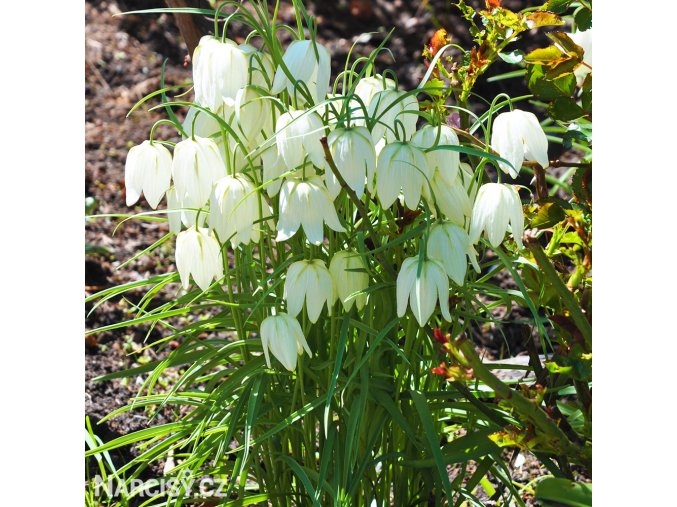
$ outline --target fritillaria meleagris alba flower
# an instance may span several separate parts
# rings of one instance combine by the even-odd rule
[[[263,224],[254,224],[260,220],[258,194],[254,185],[245,175],[239,173],[232,176],[226,176],[216,182],[210,201],[209,225],[217,234],[221,241],[230,240],[233,248],[242,243],[246,245],[252,242],[258,242],[260,235],[260,228]]]
[[[295,98],[299,103],[306,104],[304,94],[295,85],[295,81],[304,82],[315,104],[320,103],[325,97],[329,88],[330,70],[330,53],[325,47],[318,43],[310,40],[295,40],[289,45],[283,57],[283,62],[293,77],[293,80],[285,73],[283,67],[279,66],[276,72],[271,91],[274,94],[278,94],[286,88],[290,96]]]
[[[394,203],[401,190],[403,191],[405,205],[410,209],[414,209],[418,206],[423,189],[432,178],[433,172],[426,159],[424,152],[413,144],[405,142],[391,142],[384,147],[378,157],[376,169],[376,189],[379,200],[383,208],[388,208]]]
[[[465,275],[468,263],[466,257],[468,258],[477,272],[481,271],[477,263],[476,255],[467,232],[460,226],[451,222],[437,222],[431,228],[430,234],[427,243],[427,252],[428,258],[438,261],[443,266],[448,277],[460,286],[464,284]]]
[[[398,275],[396,287],[397,299],[397,313],[399,318],[403,317],[409,304],[418,323],[422,327],[427,323],[435,309],[438,299],[443,316],[447,321],[451,321],[448,298],[449,286],[449,281],[443,266],[436,260],[427,259],[422,261],[420,275],[418,274],[419,262],[419,256],[405,258]]]
[[[368,176],[373,178],[376,164],[376,155],[371,135],[366,127],[357,126],[346,128],[337,128],[329,134],[327,142],[336,167],[350,188],[354,190],[358,198],[362,197]]]
[[[131,148],[126,159],[125,173],[126,203],[129,207],[138,201],[142,192],[151,208],[156,209],[160,201],[170,187],[172,168],[172,156],[168,149],[159,143],[146,140],[141,144]]]
[[[289,171],[298,167],[303,163],[306,156],[316,167],[325,168],[324,150],[321,141],[324,134],[324,127],[320,118],[316,113],[303,110],[284,112],[278,119],[276,125],[276,139],[279,153]]]
[[[249,68],[249,77],[248,84],[256,86],[268,91],[271,89],[275,73],[272,59],[270,55],[248,44],[240,44],[239,47],[245,54],[248,60]]]
[[[386,143],[391,143],[399,138],[395,135],[396,130],[401,141],[409,141],[415,131],[418,118],[419,104],[415,96],[399,90],[389,88],[374,95],[369,105],[369,117],[377,120],[371,129],[372,137],[375,143],[385,136]]]
[[[208,107],[213,111],[219,110],[225,99],[234,100],[238,90],[248,83],[249,73],[249,67],[247,55],[233,41],[227,40],[223,42],[219,39],[209,35],[201,38],[200,42],[193,55],[193,77],[196,102],[201,105]]]
[[[492,126],[491,147],[503,158],[510,162],[514,168],[503,162],[499,162],[499,167],[515,179],[524,161],[535,161],[544,168],[549,165],[548,152],[548,143],[546,135],[534,114],[519,110],[499,114],[495,119]]]
[[[365,289],[369,286],[369,278],[364,261],[358,253],[350,251],[340,251],[335,253],[330,262],[329,271],[333,279],[334,295],[333,300],[339,299],[347,313],[355,303],[359,311],[363,309],[367,300],[367,294],[361,294],[351,297],[354,294]]]
[[[179,201],[184,207],[193,207],[198,208],[206,204],[210,196],[213,185],[217,180],[226,175],[225,165],[216,143],[210,139],[196,136],[177,143],[175,147],[172,169],[172,174]]]
[[[592,72],[592,28],[587,29],[589,30],[581,31],[576,30],[568,36],[578,45],[582,47],[584,51],[583,58],[583,64],[579,65],[574,71],[578,86],[582,86],[587,75]]]
[[[488,183],[480,186],[473,208],[469,234],[472,243],[476,244],[484,231],[491,246],[497,247],[502,242],[509,225],[513,234],[514,239],[519,248],[523,248],[522,238],[524,229],[524,216],[519,195],[515,188],[509,185],[496,183]]]
[[[209,229],[192,227],[177,234],[175,258],[181,281],[184,289],[188,289],[191,274],[196,284],[204,291],[208,289],[213,280],[219,280],[223,275],[223,261],[220,245]]]
[[[363,102],[364,106],[368,108],[372,100],[376,94],[387,89],[396,89],[396,84],[393,80],[377,74],[373,76],[361,78],[355,86],[354,94],[358,96]]]
[[[428,124],[422,127],[412,135],[411,143],[417,146],[423,150],[427,150],[437,146],[459,146],[459,140],[452,128],[446,125],[434,126]],[[459,152],[441,148],[430,151],[426,151],[425,155],[430,167],[437,173],[449,184],[455,181],[459,170]]]
[[[323,306],[327,306],[330,316],[334,299],[334,292],[332,278],[324,262],[318,259],[312,260],[303,260],[292,263],[288,268],[284,288],[284,297],[287,302],[288,313],[295,318],[301,311],[305,302],[308,318],[313,323],[317,322]]]
[[[299,322],[293,317],[285,313],[279,313],[278,315],[270,316],[262,321],[260,330],[263,349],[267,365],[270,369],[271,365],[269,351],[274,355],[287,370],[292,371],[296,369],[298,357],[305,350],[308,356],[313,356],[304,336]]]
[[[433,195],[435,199],[435,203],[439,208],[442,214],[449,220],[461,226],[465,225],[467,219],[470,219],[472,212],[472,202],[468,195],[461,173],[457,173],[455,180],[451,183],[445,180],[439,171],[434,176],[431,183]]]
[[[332,199],[319,176],[313,176],[304,180],[293,178],[287,179],[281,186],[279,201],[279,217],[277,227],[278,233],[275,241],[284,241],[292,237],[302,225],[309,242],[316,245],[321,244],[324,238],[323,233],[323,227],[324,223],[333,230],[337,232],[345,232],[345,229],[338,220],[338,216],[332,202]]]

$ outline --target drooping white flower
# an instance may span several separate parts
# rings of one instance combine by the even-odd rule
[[[246,245],[259,240],[261,224],[254,224],[261,219],[259,211],[258,193],[249,179],[244,174],[236,174],[232,176],[226,176],[216,182],[210,201],[209,225],[223,242],[230,238],[231,243],[234,248],[241,243]]]
[[[358,198],[362,197],[368,176],[373,178],[376,164],[376,155],[373,142],[370,134],[366,127],[357,126],[348,128],[337,128],[329,134],[327,141],[333,159],[337,168],[349,187],[354,190]]]
[[[451,127],[444,125],[434,126],[427,124],[422,127],[412,135],[411,143],[417,146],[423,150],[427,150],[434,147],[449,146],[459,146],[459,141],[458,137]],[[458,174],[460,158],[459,152],[441,148],[425,152],[428,163],[436,173],[439,172],[441,178],[450,185],[454,182]]]
[[[146,140],[141,144],[131,148],[126,159],[125,172],[126,204],[130,207],[139,200],[141,193],[145,195],[147,202],[155,210],[170,186],[171,178],[172,156],[168,149],[159,143]]]
[[[175,147],[172,168],[172,174],[178,195],[184,204],[189,201],[199,207],[207,202],[214,182],[221,177],[225,176],[225,166],[216,144],[210,139],[196,136],[193,138],[189,138],[177,143]]]
[[[502,162],[498,162],[501,169],[515,179],[524,161],[536,161],[544,168],[549,165],[548,152],[548,143],[546,135],[534,114],[516,109],[510,112],[501,113],[495,119],[492,126],[491,147],[503,158],[513,164],[514,168]]]
[[[272,94],[277,94],[286,88],[290,96],[296,98],[298,102],[303,104],[307,102],[302,92],[295,87],[295,81],[304,82],[315,104],[320,103],[325,97],[329,88],[330,70],[330,54],[327,48],[318,43],[313,44],[312,40],[297,40],[290,43],[283,57],[283,62],[291,74],[293,80],[285,73],[282,65],[277,69],[271,90]]]
[[[312,357],[312,354],[299,323],[297,320],[286,313],[279,313],[279,314],[268,317],[262,321],[260,330],[263,349],[267,365],[270,369],[271,365],[269,351],[278,359],[287,370],[294,371],[296,368],[298,357],[305,350],[308,355]]]
[[[227,40],[223,42],[219,39],[209,35],[201,38],[200,42],[193,55],[193,77],[196,102],[201,105],[208,107],[213,111],[219,110],[225,98],[234,100],[238,90],[247,84],[249,75],[248,57],[233,41]]]
[[[476,253],[471,243],[467,232],[460,226],[451,222],[437,222],[431,228],[426,251],[428,258],[438,261],[443,266],[448,277],[461,287],[464,282],[467,266],[466,255],[478,273],[480,270],[476,257]]]
[[[589,30],[581,31],[577,30],[568,36],[577,44],[582,47],[584,51],[583,60],[584,65],[580,65],[574,70],[574,74],[577,79],[578,86],[581,86],[586,76],[591,72],[592,62],[592,28],[587,29]]]
[[[403,191],[405,205],[410,209],[416,209],[420,200],[424,185],[428,185],[428,181],[432,179],[433,172],[426,159],[424,152],[410,143],[404,142],[392,142],[384,147],[378,157],[376,169],[376,189],[379,200],[383,208],[388,208],[394,203],[401,190]]]
[[[255,88],[251,86],[246,86],[238,91],[235,98],[234,107],[235,119],[240,130],[244,135],[247,140],[252,141],[256,138],[257,134],[263,130],[270,134],[272,133],[272,118],[269,100]]]
[[[513,235],[514,239],[520,250],[523,248],[522,238],[524,230],[524,216],[519,195],[515,188],[509,185],[494,183],[488,183],[480,186],[473,209],[469,233],[472,244],[476,244],[479,240],[480,236],[484,232],[490,244],[495,247],[502,243],[509,224]]]
[[[415,96],[399,90],[389,88],[374,95],[369,106],[369,117],[377,120],[372,129],[372,136],[375,143],[385,136],[387,144],[397,140],[396,129],[401,141],[408,141],[415,132],[418,118],[419,104]]]
[[[470,219],[472,212],[472,202],[469,197],[460,172],[456,176],[455,180],[450,185],[438,170],[435,174],[431,182],[432,190],[434,196],[435,202],[444,216],[449,220],[461,226],[466,225],[466,219]]]
[[[288,268],[284,288],[284,297],[287,303],[288,314],[295,317],[301,312],[305,301],[308,318],[312,323],[317,322],[323,306],[326,304],[330,317],[334,300],[334,292],[332,278],[324,262],[318,259],[303,260],[292,263]]]
[[[397,85],[393,79],[385,78],[377,73],[375,76],[365,77],[359,80],[355,87],[354,94],[359,97],[367,108],[368,108],[376,94],[387,89],[396,89]]]
[[[323,224],[326,223],[328,227],[337,232],[345,232],[345,228],[341,225],[329,194],[321,179],[317,176],[313,176],[304,180],[293,178],[288,179],[282,184],[279,200],[279,218],[277,226],[278,233],[275,241],[284,241],[292,237],[302,225],[309,242],[316,245],[321,244],[324,238],[323,233]]]
[[[366,304],[367,298],[367,294],[361,294],[351,297],[354,293],[365,290],[369,285],[369,277],[366,271],[366,266],[363,259],[358,253],[351,251],[341,251],[334,254],[330,263],[329,270],[333,280],[334,294],[332,301],[340,300],[346,312],[350,310],[356,302],[358,310],[362,310]]]
[[[313,165],[323,169],[325,165],[324,152],[321,141],[324,134],[324,127],[318,113],[301,110],[285,112],[278,119],[276,125],[276,137],[279,153],[288,169],[292,170],[303,164],[306,154]]]
[[[248,44],[240,44],[239,47],[247,57],[249,69],[249,77],[248,84],[256,86],[268,91],[272,88],[274,73],[274,66],[271,55],[259,50],[253,46]]]
[[[220,136],[221,132],[221,128],[218,121],[211,115],[191,105],[182,124],[182,128],[188,137],[197,136],[204,138],[212,138],[212,136]],[[222,117],[223,108],[219,108],[215,113]],[[221,137],[216,137],[211,139],[218,143]]]
[[[187,290],[190,284],[189,280],[191,275],[196,284],[204,291],[208,289],[213,280],[219,280],[223,275],[223,262],[220,244],[207,228],[197,228],[193,226],[177,235],[175,258],[183,288]]]
[[[166,193],[167,199],[167,211],[168,223],[170,232],[177,234],[181,231],[182,218],[181,205],[179,201],[175,187],[171,186]]]
[[[420,275],[418,274],[419,262],[419,256],[414,256],[404,260],[397,278],[396,290],[397,296],[397,311],[398,317],[403,317],[409,304],[418,323],[422,327],[427,323],[435,309],[438,299],[443,316],[447,321],[451,321],[448,298],[449,286],[448,278],[442,265],[436,260],[427,259],[422,261]]]
[[[270,197],[277,195],[283,182],[281,175],[288,171],[287,170],[284,161],[278,152],[277,145],[274,144],[261,153],[263,173],[262,175],[266,190]]]

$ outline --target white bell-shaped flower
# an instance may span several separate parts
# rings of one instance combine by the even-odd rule
[[[401,141],[409,141],[415,131],[418,118],[419,104],[415,95],[394,89],[386,89],[373,97],[369,105],[369,118],[377,120],[372,129],[372,136],[375,143],[385,136],[387,144],[397,141],[396,130]]]
[[[465,225],[472,215],[472,202],[469,197],[461,175],[459,172],[452,184],[448,183],[439,171],[434,174],[431,184],[435,201],[441,212],[447,219],[461,226]]]
[[[283,62],[291,74],[293,80],[286,74],[281,66],[277,69],[271,90],[272,94],[278,94],[286,88],[290,96],[296,98],[299,103],[303,104],[307,103],[302,92],[295,85],[295,81],[304,82],[315,104],[322,102],[328,92],[331,68],[330,63],[330,54],[327,48],[318,43],[313,44],[312,40],[297,40],[290,43],[283,57]]]
[[[217,233],[219,238],[223,241],[230,239],[233,249],[240,244],[246,244],[259,241],[261,224],[256,224],[261,218],[259,210],[258,192],[249,179],[243,174],[236,174],[232,176],[226,176],[216,182],[210,201],[209,225]]]
[[[287,370],[294,371],[296,368],[298,357],[305,350],[308,355],[312,357],[312,354],[299,323],[295,318],[285,313],[280,313],[277,315],[269,316],[262,321],[260,331],[263,350],[267,365],[270,369],[271,365],[269,351],[274,355]]]
[[[255,88],[251,86],[246,86],[238,91],[236,95],[234,104],[235,118],[240,130],[248,141],[253,141],[262,130],[272,135],[272,118],[269,100]]]
[[[376,189],[379,200],[383,208],[388,208],[394,203],[401,190],[403,191],[405,205],[410,209],[416,209],[420,200],[424,185],[428,185],[432,178],[433,172],[426,159],[424,152],[410,143],[402,142],[393,142],[385,146],[378,157],[376,169]]]
[[[213,185],[217,180],[226,175],[225,165],[216,143],[210,139],[195,136],[177,143],[175,147],[172,169],[172,174],[179,201],[182,207],[199,208],[206,204],[210,196]]]
[[[309,242],[316,245],[321,244],[324,238],[323,231],[323,224],[326,223],[328,227],[337,232],[345,232],[345,228],[340,224],[332,199],[322,181],[318,176],[313,176],[304,180],[293,178],[288,179],[282,184],[279,200],[279,218],[277,226],[278,233],[275,241],[284,241],[292,237],[302,225]]]
[[[458,137],[451,127],[445,125],[433,126],[428,124],[422,127],[412,135],[411,143],[419,147],[424,151],[434,147],[449,146],[459,146],[459,141]],[[429,151],[425,151],[425,155],[429,165],[436,173],[439,172],[442,179],[450,185],[454,182],[458,174],[459,169],[460,157],[458,152],[443,148],[440,148]]]
[[[172,185],[166,193],[167,199],[167,215],[169,228],[170,232],[177,234],[181,231],[182,219],[181,205],[177,195],[176,188]]]
[[[284,179],[282,176],[287,170],[284,161],[278,152],[277,145],[275,144],[267,148],[261,153],[262,165],[262,175],[266,190],[269,196],[272,197],[278,194]]]
[[[326,304],[330,317],[334,298],[334,292],[332,278],[324,262],[318,259],[303,260],[292,263],[288,268],[284,288],[284,297],[287,303],[288,314],[295,317],[301,312],[305,301],[308,318],[312,323],[317,322],[323,306]]]
[[[272,87],[275,70],[272,58],[269,54],[259,50],[253,46],[248,44],[240,44],[239,48],[243,51],[247,58],[249,67],[249,77],[248,84],[262,88],[264,90],[269,91]]]
[[[592,28],[587,29],[589,30],[581,31],[577,30],[568,36],[577,44],[582,47],[584,51],[583,58],[583,63],[586,65],[580,65],[574,70],[574,74],[577,80],[578,85],[581,87],[585,78],[592,70],[591,69],[593,64],[592,57]]]
[[[449,286],[449,281],[443,266],[436,260],[427,259],[422,261],[420,273],[418,275],[419,261],[419,256],[405,258],[398,275],[396,284],[397,304],[397,313],[399,318],[403,317],[409,304],[418,323],[422,327],[427,323],[434,312],[438,299],[444,320],[451,321],[448,298]]]
[[[479,240],[480,236],[484,232],[490,244],[495,247],[502,243],[509,224],[515,241],[519,248],[523,248],[522,238],[524,230],[524,216],[521,201],[518,193],[513,186],[496,183],[488,183],[480,186],[473,208],[469,234],[472,243],[476,244]]]
[[[368,108],[376,94],[387,89],[396,89],[397,85],[392,79],[386,78],[378,74],[360,79],[354,90],[354,94],[358,96],[362,101],[364,105]]]
[[[211,140],[219,142],[221,134],[221,128],[218,120],[211,115],[191,105],[181,126],[188,137],[197,136],[205,138],[212,138],[212,136],[219,136]],[[223,118],[223,107],[213,112]]]
[[[183,288],[188,289],[191,274],[196,284],[204,291],[208,289],[213,280],[220,280],[223,276],[223,260],[220,245],[209,229],[191,227],[177,235],[175,259]]]
[[[443,266],[448,277],[461,287],[464,283],[467,266],[467,260],[468,258],[478,273],[480,270],[476,257],[476,253],[470,241],[468,234],[465,229],[458,225],[451,222],[437,222],[431,228],[426,251],[428,258],[438,261]]]
[[[248,57],[233,41],[227,40],[223,42],[219,39],[209,35],[201,38],[200,42],[193,55],[193,77],[196,102],[215,111],[220,108],[223,103],[224,99],[234,99],[238,90],[247,84],[249,75]]]
[[[160,201],[170,187],[171,179],[172,157],[168,149],[159,143],[146,140],[141,144],[131,148],[126,159],[125,172],[126,204],[130,207],[139,200],[141,193],[145,195],[146,200],[152,208],[156,209]]]
[[[325,168],[324,150],[321,141],[324,134],[324,127],[318,113],[301,110],[285,112],[278,119],[276,125],[276,137],[279,153],[288,169],[292,170],[302,165],[307,154],[310,161],[319,168]]]
[[[366,127],[337,128],[330,133],[327,140],[331,155],[338,170],[350,188],[354,190],[359,199],[364,193],[365,183],[368,177],[373,177],[376,164],[376,155],[373,141],[369,132]]]
[[[515,179],[524,161],[535,161],[544,168],[549,165],[548,152],[548,143],[546,135],[534,114],[516,109],[510,112],[501,113],[495,119],[492,126],[491,147],[503,158],[510,162],[514,168],[503,162],[499,162],[500,169]]]
[[[367,298],[367,294],[354,294],[365,289],[369,286],[369,278],[364,261],[358,253],[351,251],[340,251],[335,253],[330,262],[329,271],[332,277],[334,290],[333,301],[340,300],[346,312],[350,311],[354,304],[356,303],[358,310],[362,310],[366,304]]]

